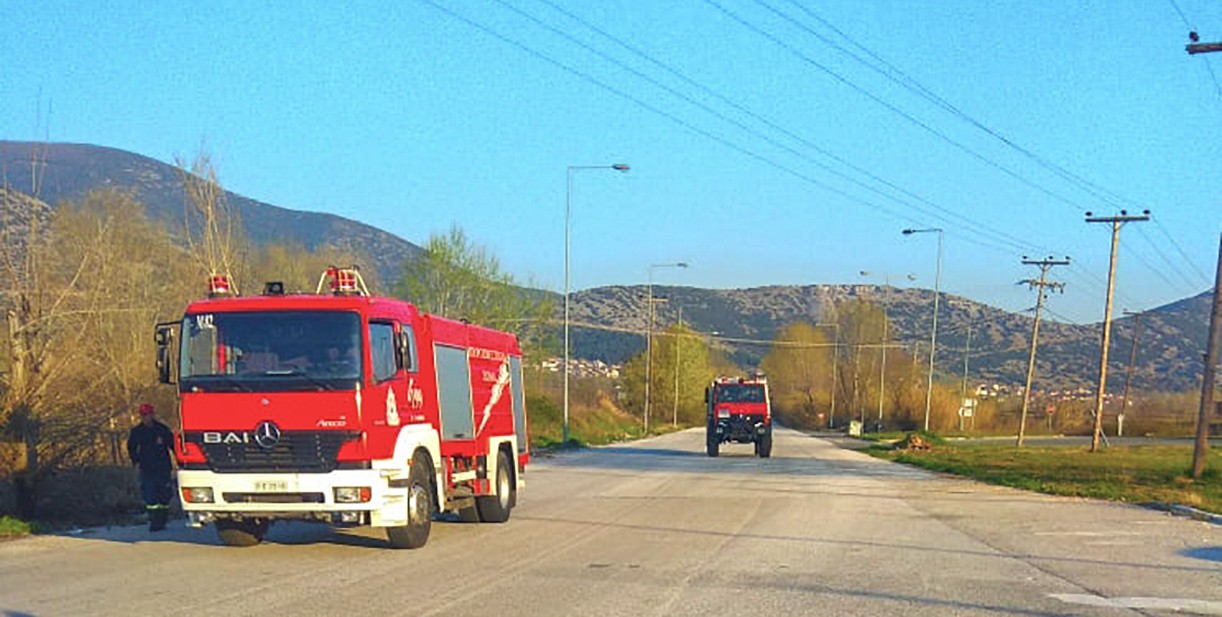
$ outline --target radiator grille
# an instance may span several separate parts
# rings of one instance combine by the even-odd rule
[[[275,445],[270,448],[264,448],[253,442],[215,443],[205,443],[203,432],[184,432],[184,440],[200,447],[205,454],[208,468],[218,473],[259,472],[316,473],[333,471],[337,466],[336,459],[342,444],[359,438],[359,433],[343,431],[283,431]]]

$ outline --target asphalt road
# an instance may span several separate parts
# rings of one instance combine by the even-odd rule
[[[181,528],[153,535],[136,526],[0,542],[0,615],[481,615],[905,615],[1121,615],[1222,614],[1222,527],[1127,505],[1037,495],[940,476],[881,461],[793,431],[778,430],[773,459],[753,459],[750,446],[724,446],[721,458],[704,457],[701,431],[688,431],[625,445],[565,453],[534,463],[513,518],[503,526],[437,522],[427,547],[413,552],[384,549],[382,534],[373,531],[337,532],[305,523],[275,526],[264,544],[247,550],[219,546],[213,531]]]

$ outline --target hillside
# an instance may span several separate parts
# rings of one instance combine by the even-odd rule
[[[933,291],[864,285],[809,285],[723,290],[654,286],[654,295],[667,297],[669,302],[656,308],[655,329],[661,329],[677,320],[678,307],[683,306],[683,320],[697,330],[728,339],[771,340],[784,325],[798,319],[814,323],[831,321],[837,305],[857,298],[885,304],[895,340],[911,349],[916,345],[922,359],[928,352]],[[949,375],[961,375],[969,328],[972,336],[968,369],[973,380],[1021,385],[1025,378],[1032,323],[1031,316],[1011,313],[960,297],[943,293],[939,315],[937,370]],[[1201,373],[1200,352],[1204,348],[1211,291],[1146,312],[1140,327],[1137,360],[1133,378],[1134,388],[1180,390],[1197,387]],[[1045,319],[1042,324],[1036,374],[1041,388],[1092,387],[1097,381],[1101,326],[1065,324]],[[581,291],[573,295],[572,321],[638,332],[646,330],[646,288],[613,286]],[[612,363],[621,362],[644,348],[643,335],[577,327],[574,338],[577,355]],[[1124,317],[1114,322],[1109,367],[1109,388],[1122,387],[1133,335],[1133,317]],[[767,344],[726,343],[740,365],[755,366],[767,351]]]
[[[0,141],[0,171],[10,189],[29,195],[33,194],[31,166],[36,154],[41,166],[38,199],[53,206],[63,201],[75,199],[96,188],[110,187],[128,190],[145,206],[150,217],[174,226],[182,222],[184,215],[184,197],[177,169],[172,165],[126,151],[94,145]],[[299,211],[268,204],[227,191],[226,198],[240,219],[247,237],[257,244],[276,242],[298,244],[311,250],[326,247],[370,255],[381,280],[396,279],[402,262],[421,253],[419,247],[392,234],[362,223],[330,214]]]
[[[932,291],[867,285],[808,285],[726,289],[654,286],[655,295],[669,297],[670,303],[659,306],[655,326],[660,329],[675,321],[681,305],[684,320],[699,331],[730,339],[752,339],[763,343],[724,343],[736,361],[745,366],[755,366],[767,351],[767,344],[786,323],[801,319],[814,323],[830,320],[838,305],[857,298],[885,304],[895,340],[926,357],[931,319]],[[0,171],[11,190],[30,194],[31,163],[37,150],[44,165],[37,200],[20,197],[5,202],[24,204],[16,212],[0,212],[0,220],[10,231],[28,226],[32,212],[44,220],[51,206],[99,187],[130,189],[152,217],[176,225],[183,217],[184,200],[176,168],[150,158],[116,149],[89,145],[0,141]],[[937,369],[953,376],[962,372],[969,328],[972,334],[969,363],[972,380],[1021,385],[1025,375],[1031,327],[1031,316],[1011,313],[960,297],[943,293],[939,318]],[[227,201],[237,210],[247,235],[254,243],[291,242],[313,249],[328,247],[371,254],[382,281],[396,278],[404,261],[422,253],[420,247],[374,227],[330,214],[296,211],[226,192]],[[1181,390],[1198,387],[1210,299],[1208,292],[1149,311],[1142,322],[1133,386],[1144,389]],[[574,293],[572,322],[599,326],[573,329],[573,349],[576,357],[619,363],[644,349],[645,286],[611,286]],[[1037,372],[1040,388],[1094,387],[1098,369],[1100,326],[1043,322]],[[1117,319],[1113,332],[1109,389],[1122,387],[1131,344],[1133,317]],[[554,302],[560,317],[561,300]]]

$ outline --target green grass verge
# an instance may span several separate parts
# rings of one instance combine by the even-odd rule
[[[1058,495],[1087,497],[1135,503],[1160,502],[1192,506],[1222,515],[1222,451],[1212,450],[1208,455],[1205,475],[1199,480],[1191,479],[1192,446],[1111,446],[1094,453],[1083,447],[1026,447],[1019,449],[1010,444],[960,444],[936,443],[929,451],[893,450],[885,446],[874,446],[866,451],[873,456],[937,471],[964,476],[990,483]]]
[[[24,521],[5,515],[0,518],[0,538],[8,538],[29,535],[32,531],[32,525]]]
[[[598,445],[633,439],[643,436],[640,420],[617,410],[604,407],[592,408],[570,406],[569,423],[569,446]],[[530,396],[527,402],[529,413],[529,430],[532,447],[541,448],[554,448],[561,445],[563,417],[563,409],[544,397]]]

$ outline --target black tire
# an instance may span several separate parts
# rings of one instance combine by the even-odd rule
[[[432,469],[427,456],[417,454],[412,462],[408,477],[407,504],[408,521],[406,525],[385,528],[390,546],[397,549],[415,549],[424,546],[429,536],[434,508],[434,499],[431,478]]]
[[[712,431],[706,431],[706,449],[708,457],[717,457],[719,454],[719,448],[720,442]]]
[[[494,483],[495,495],[476,497],[476,507],[481,521],[489,523],[504,523],[510,518],[510,513],[515,500],[514,495],[515,490],[509,457],[505,455],[505,451],[499,450],[497,456],[497,469]]]
[[[756,444],[756,452],[760,458],[770,458],[772,449],[772,432],[770,427]]]
[[[267,533],[270,523],[264,520],[244,520],[218,519],[215,524],[218,535],[224,545],[234,547],[248,547],[260,544]]]

